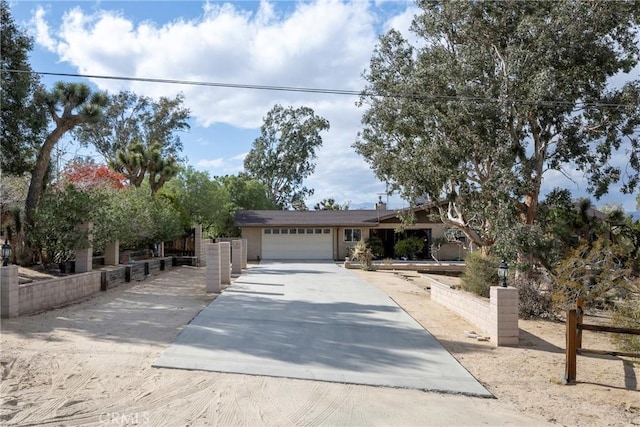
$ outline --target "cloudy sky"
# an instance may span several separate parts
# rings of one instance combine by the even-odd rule
[[[35,71],[204,82],[349,90],[360,90],[365,86],[361,75],[367,67],[379,34],[395,28],[405,33],[416,10],[413,1],[317,1],[236,1],[232,2],[166,1],[10,1],[13,18],[33,34],[36,43],[31,62]],[[192,116],[192,129],[181,136],[188,163],[212,176],[237,173],[243,169],[243,159],[257,136],[262,119],[274,104],[308,106],[330,121],[331,130],[323,134],[324,145],[318,154],[316,173],[304,183],[316,192],[307,202],[309,206],[329,196],[341,203],[350,202],[352,207],[371,208],[386,187],[375,178],[367,165],[352,149],[360,124],[362,110],[356,107],[357,97],[352,96],[136,82],[116,80],[90,79],[94,87],[114,93],[126,89],[152,97],[184,95]],[[587,185],[581,176],[568,171],[574,182],[565,179],[559,174],[547,176],[546,188],[560,185],[570,188],[576,196],[583,195]],[[619,202],[628,210],[635,210],[635,199],[616,192],[600,202]],[[400,208],[404,203],[397,197],[390,197],[390,208]],[[66,149],[72,153],[88,154],[67,141]],[[43,80],[49,85],[62,78],[47,77]]]

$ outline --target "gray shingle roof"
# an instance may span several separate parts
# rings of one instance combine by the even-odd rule
[[[368,227],[376,225],[380,217],[385,217],[393,214],[396,211],[390,210],[348,210],[296,211],[274,210],[241,210],[236,212],[234,224],[241,227],[294,226],[357,226]]]

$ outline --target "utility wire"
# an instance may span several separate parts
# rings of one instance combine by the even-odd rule
[[[500,100],[496,98],[465,96],[430,95],[422,93],[382,93],[378,92],[334,89],[282,86],[241,84],[154,78],[97,75],[72,73],[62,73],[8,69],[1,72],[20,74],[36,74],[46,76],[68,77],[153,83],[213,87],[290,92],[356,96],[368,96],[386,98],[405,98],[421,100],[465,102],[481,102],[485,103],[498,102],[517,104],[546,106],[575,105],[582,108],[591,107],[625,108],[634,106],[629,104],[594,102],[586,102],[552,101],[509,99]]]

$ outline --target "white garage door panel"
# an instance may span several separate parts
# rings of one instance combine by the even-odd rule
[[[263,234],[262,239],[262,259],[333,259],[332,240],[332,233],[328,234],[298,235],[273,235]]]

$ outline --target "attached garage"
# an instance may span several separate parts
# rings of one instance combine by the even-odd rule
[[[344,260],[350,248],[354,246],[360,238],[365,239],[369,236],[369,230],[378,226],[382,216],[390,215],[395,212],[381,209],[375,210],[323,210],[315,211],[261,210],[240,210],[236,212],[234,224],[241,229],[241,236],[248,241],[247,254],[249,260]]]
[[[329,228],[264,228],[262,231],[262,258],[266,260],[284,259],[295,260],[329,260],[333,259],[333,231]]]

